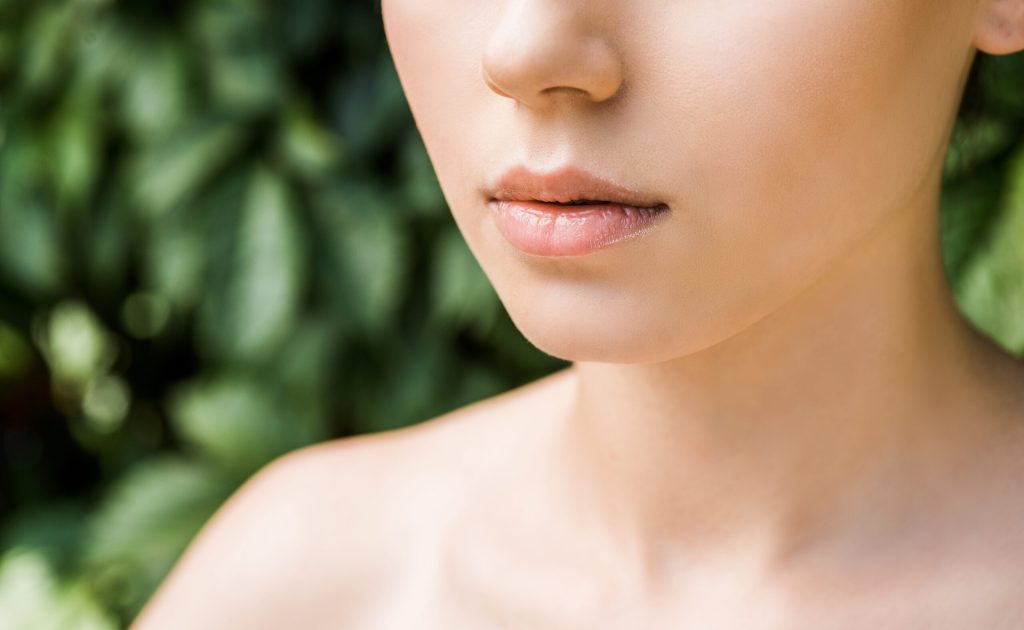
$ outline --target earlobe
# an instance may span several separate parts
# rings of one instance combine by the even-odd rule
[[[972,44],[979,50],[992,55],[1002,55],[1015,53],[1024,50],[1024,0],[982,0]]]

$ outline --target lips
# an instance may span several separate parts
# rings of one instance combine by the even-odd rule
[[[593,174],[581,168],[570,165],[545,173],[538,173],[520,165],[508,170],[491,188],[491,200],[504,201],[532,201],[568,205],[573,204],[580,205],[588,202],[602,204],[616,204],[639,208],[652,208],[663,205],[662,201]]]
[[[490,208],[498,229],[509,243],[525,253],[538,256],[581,256],[620,242],[633,240],[655,229],[669,210],[667,205],[652,197],[592,174],[578,167],[569,166],[544,174],[519,166],[506,172],[491,189]]]

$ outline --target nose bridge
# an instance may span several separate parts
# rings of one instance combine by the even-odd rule
[[[486,41],[481,60],[481,73],[485,82],[497,94],[514,99],[529,107],[542,108],[568,93],[596,102],[608,100],[618,92],[623,81],[623,63],[607,32],[605,21],[599,20],[601,0],[512,0],[503,6],[499,19]]]

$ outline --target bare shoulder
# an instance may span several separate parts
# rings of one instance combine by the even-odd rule
[[[132,630],[160,630],[164,628],[203,628],[361,627],[361,615],[378,608],[411,570],[410,563],[422,556],[427,540],[465,500],[467,488],[493,460],[486,449],[502,444],[514,429],[507,419],[559,378],[555,375],[421,423],[400,429],[334,440],[295,450],[264,466],[236,491],[207,522],[135,621]]]
[[[343,590],[352,589],[352,575],[378,570],[387,564],[370,562],[363,550],[373,537],[384,538],[387,519],[371,516],[387,504],[389,466],[382,459],[399,450],[396,437],[370,435],[343,439],[299,449],[273,460],[246,481],[209,519],[132,625],[133,630],[152,630],[177,628],[282,627],[307,605],[317,600],[317,582]],[[330,555],[336,559],[332,566],[320,561]],[[371,520],[379,521],[374,529],[369,528]]]

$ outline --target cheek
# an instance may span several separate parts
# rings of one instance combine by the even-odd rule
[[[768,3],[758,11],[732,15],[725,9],[711,12],[688,28],[689,40],[663,53],[668,60],[689,60],[669,70],[674,78],[662,76],[672,99],[684,104],[676,118],[684,137],[694,136],[686,155],[692,159],[716,221],[737,221],[749,232],[758,222],[764,228],[786,229],[790,220],[805,220],[838,210],[833,202],[845,197],[855,180],[867,179],[867,157],[879,152],[881,135],[897,114],[899,81],[909,75],[898,67],[907,54],[899,40],[892,10],[838,0],[814,3],[799,1]]]
[[[647,52],[634,52],[649,60],[637,89],[646,101],[634,124],[648,122],[646,134],[655,153],[680,156],[668,181],[677,181],[686,220],[699,221],[698,241],[676,251],[698,254],[700,259],[676,259],[714,272],[714,295],[763,305],[808,280],[887,216],[909,203],[943,146],[944,110],[935,103],[949,92],[956,69],[955,59],[934,59],[935,51],[952,49],[927,40],[943,29],[923,21],[928,12],[917,2],[889,0],[779,0],[768,2],[681,3],[678,12],[650,25]],[[722,308],[745,309],[734,303]]]
[[[480,9],[489,3],[455,0],[382,0],[383,23],[393,61],[412,114],[449,202],[480,178],[478,172],[465,170],[463,166],[476,160],[474,135],[495,125],[494,113],[485,107],[489,100],[498,99],[489,90],[481,77],[480,60],[481,41],[486,32],[485,16]]]

